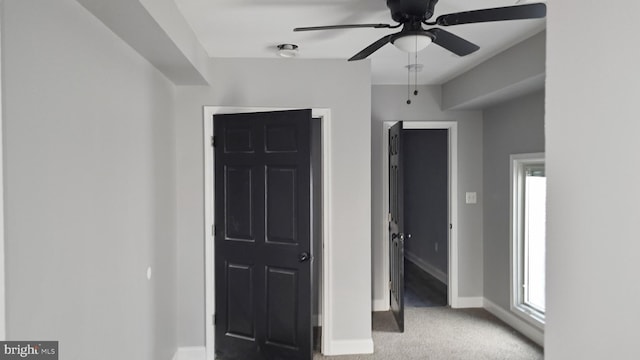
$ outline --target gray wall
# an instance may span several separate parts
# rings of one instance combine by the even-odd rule
[[[510,309],[510,231],[510,154],[544,152],[545,147],[544,128],[544,92],[540,91],[536,93],[512,100],[485,110],[483,115],[484,121],[483,134],[484,196],[484,297],[506,310]]]
[[[135,1],[127,0],[76,0],[144,58],[154,66],[174,84],[187,85],[206,85],[205,76],[206,67],[202,65],[202,59],[208,57],[179,10],[174,0],[139,0]]]
[[[483,108],[525,95],[544,88],[546,44],[546,30],[541,32],[509,48],[444,84],[442,88],[443,94],[443,109],[473,109]]]
[[[384,268],[383,250],[388,245],[383,242],[384,220],[382,192],[383,162],[382,146],[384,121],[395,121],[399,120],[412,121],[458,121],[458,186],[455,190],[458,195],[459,293],[460,297],[481,297],[483,292],[482,221],[482,114],[478,111],[443,111],[440,106],[441,92],[438,86],[420,86],[418,98],[412,98],[412,105],[406,105],[406,86],[398,85],[377,85],[372,87],[371,143],[372,225],[372,254],[373,290],[372,297],[377,310],[383,310],[382,304],[388,304],[388,269]],[[463,196],[466,191],[478,191],[479,204],[465,205]]]
[[[448,129],[405,129],[402,134],[403,150],[404,185],[404,212],[405,232],[410,233],[411,237],[405,240],[405,251],[410,260],[415,260],[417,265],[446,283],[448,271],[449,203],[448,186],[449,178]]]
[[[611,6],[577,0],[549,1],[548,22],[546,111],[547,229],[547,310],[545,336],[545,358],[549,360],[574,359],[640,359],[640,347],[638,343],[638,324],[640,320],[640,307],[635,305],[640,297],[640,260],[640,237],[638,233],[640,192],[634,190],[640,185],[638,99],[640,92],[640,49],[636,44],[640,26],[636,18],[640,10],[640,2],[627,1]],[[596,19],[621,19],[609,22],[604,32],[592,21]]]
[[[163,76],[75,1],[6,0],[3,14],[3,68],[6,243],[7,319],[8,338],[12,340],[59,340],[63,359],[170,359],[176,347],[175,170],[173,126],[173,87]],[[151,280],[145,278],[148,265],[154,270]]]
[[[366,341],[371,339],[371,268],[370,257],[362,255],[370,252],[371,225],[370,212],[371,201],[370,178],[370,128],[371,90],[369,62],[348,63],[342,60],[230,59],[213,59],[210,70],[212,87],[178,87],[176,109],[178,208],[179,341],[180,346],[203,346],[205,323],[204,264],[203,121],[203,106],[208,105],[319,108],[330,108],[333,123],[331,144],[332,154],[331,208],[332,238],[331,261],[333,265],[332,282],[333,340]]]

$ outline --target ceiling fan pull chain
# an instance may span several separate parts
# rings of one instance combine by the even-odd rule
[[[410,93],[410,53],[407,53],[408,58],[407,65],[407,99],[406,103],[409,105],[411,104]]]
[[[417,37],[415,38],[416,46],[415,59],[414,64],[415,78],[414,87],[415,85],[414,96],[416,96],[418,95],[417,83],[418,79],[418,65],[417,61],[418,61],[417,42]]]

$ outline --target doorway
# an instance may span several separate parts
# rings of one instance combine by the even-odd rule
[[[457,123],[453,121],[436,122],[424,121],[408,121],[402,123],[402,128],[408,130],[418,130],[422,129],[445,130],[448,141],[447,151],[448,155],[447,167],[448,181],[447,201],[448,207],[446,216],[448,220],[448,229],[446,264],[446,272],[441,272],[438,282],[445,283],[447,287],[446,305],[453,307],[458,307],[458,258],[457,235],[457,214],[458,210],[457,201],[458,182],[457,177]],[[390,207],[389,198],[389,129],[398,122],[384,122],[382,144],[383,152],[383,175],[382,179],[383,197],[383,211],[381,224],[383,228],[383,240],[387,245],[383,247],[385,267],[390,269],[387,276],[391,273],[390,246],[391,241],[388,228]],[[385,292],[390,292],[390,278],[383,282],[387,288]],[[439,243],[437,252],[444,252]],[[416,263],[410,261],[410,266]],[[421,267],[415,266],[422,271]],[[430,244],[435,247],[434,243]]]
[[[448,147],[449,135],[447,129],[403,129],[402,138],[403,142],[404,200],[404,228],[407,235],[404,244],[404,256],[405,274],[404,283],[405,307],[423,307],[444,306],[448,305],[447,296],[448,270],[449,194]]]
[[[327,144],[330,139],[330,111],[326,109],[313,109],[311,125],[311,179],[312,185],[310,190],[311,234],[312,251],[311,255],[313,284],[311,325],[319,330],[313,340],[322,339],[319,347],[314,346],[314,350],[320,350],[324,353],[331,338],[329,333],[330,311],[328,304],[328,296],[327,285],[324,281],[330,268],[326,254],[330,248],[331,244],[327,235],[330,231],[329,213],[330,207],[330,188],[328,187],[330,175],[330,153]],[[205,189],[205,262],[206,266],[205,287],[206,321],[205,338],[207,359],[213,360],[215,356],[215,329],[216,317],[214,313],[216,308],[214,279],[216,275],[214,238],[215,200],[214,153],[212,145],[214,141],[213,116],[220,114],[231,114],[282,111],[294,109],[272,108],[252,108],[221,107],[205,106],[204,111],[204,155]]]

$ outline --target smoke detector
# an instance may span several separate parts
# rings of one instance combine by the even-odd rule
[[[287,58],[292,58],[297,56],[298,54],[298,45],[292,44],[281,44],[276,46],[278,50],[277,53],[280,57]]]

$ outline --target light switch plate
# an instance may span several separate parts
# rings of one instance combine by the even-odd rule
[[[466,192],[466,204],[476,204],[477,202],[477,193],[475,192]]]

